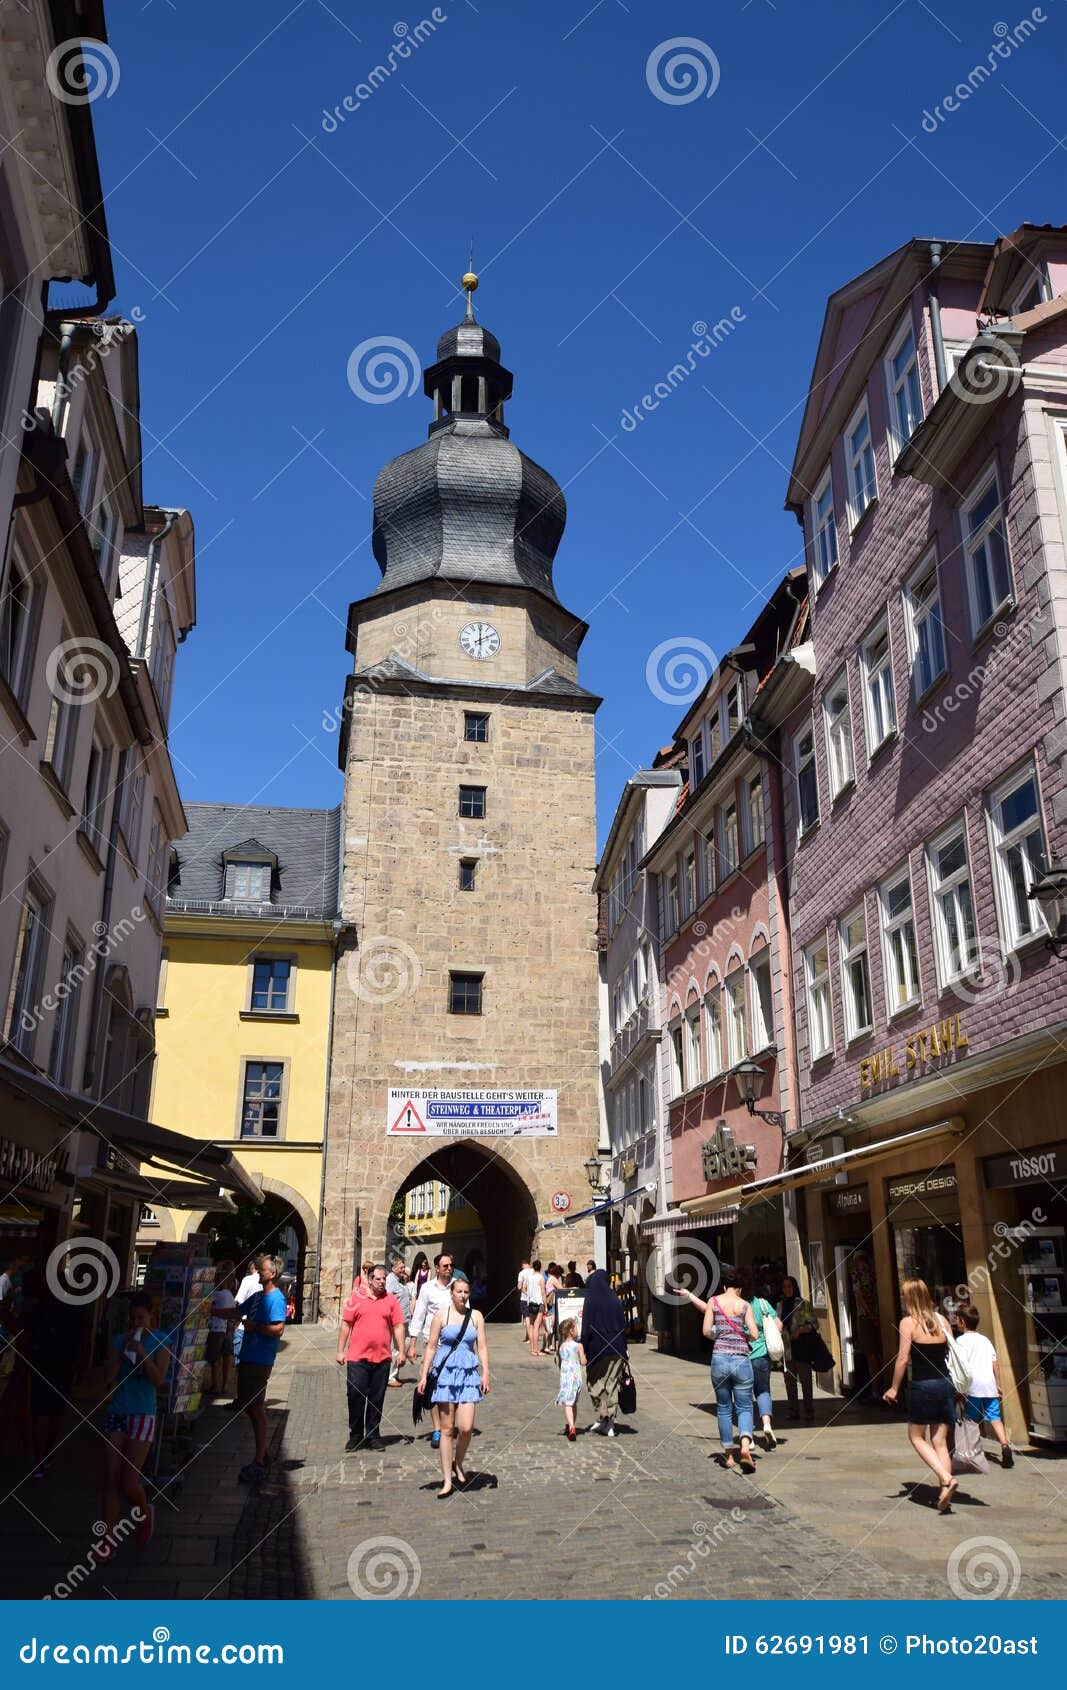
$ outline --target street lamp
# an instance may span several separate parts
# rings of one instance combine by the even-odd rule
[[[763,1079],[763,1071],[761,1065],[751,1057],[735,1065],[732,1071],[737,1082],[739,1091],[750,1116],[764,1120],[778,1127],[784,1138],[786,1112],[761,1109],[756,1108],[757,1086],[762,1087]]]
[[[1045,946],[1061,959],[1067,955],[1067,866],[1055,857],[1028,892],[1028,897],[1038,902],[1050,930],[1050,934]]]
[[[599,1155],[595,1154],[583,1163],[591,1191],[595,1196],[602,1190],[602,1176],[603,1166]]]

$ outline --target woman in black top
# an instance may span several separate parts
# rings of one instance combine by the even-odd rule
[[[952,1474],[948,1437],[955,1418],[955,1393],[948,1367],[950,1328],[934,1305],[928,1286],[921,1278],[905,1280],[901,1291],[906,1314],[900,1325],[900,1343],[892,1384],[884,1394],[885,1401],[894,1405],[910,1359],[911,1377],[908,1399],[908,1436],[914,1450],[938,1478],[941,1488],[937,1503],[938,1512],[948,1513],[958,1481]]]

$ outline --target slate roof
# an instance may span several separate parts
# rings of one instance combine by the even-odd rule
[[[322,919],[332,919],[339,914],[340,847],[340,806],[330,809],[243,806],[236,804],[185,802],[189,831],[176,845],[177,869],[169,886],[168,907],[179,909],[186,901],[217,901],[223,898],[225,877],[222,853],[260,842],[260,849],[275,855],[278,863],[272,891],[272,902],[275,906],[306,909]]]

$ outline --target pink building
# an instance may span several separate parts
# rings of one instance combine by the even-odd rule
[[[778,665],[758,705],[766,729],[780,728],[802,1155],[831,1161],[778,1182],[806,1192],[801,1218],[809,1292],[825,1311],[843,1381],[859,1385],[890,1356],[902,1278],[920,1272],[942,1300],[973,1300],[1013,1377],[1007,1403],[1012,1432],[1067,1437],[1067,1334],[1062,1176],[1067,1149],[1062,1119],[1067,983],[1031,887],[1067,846],[1065,517],[1067,493],[1067,230],[1026,226],[994,244],[911,241],[839,290],[829,301],[786,499],[804,530],[811,603],[811,659],[805,686],[794,666]],[[1029,1229],[1000,1278],[989,1269],[998,1238],[1019,1225]]]

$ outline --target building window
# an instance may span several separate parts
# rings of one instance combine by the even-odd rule
[[[473,786],[461,785],[459,789],[459,815],[464,818],[471,819],[483,819],[486,815],[486,798],[487,788],[480,786]]]
[[[270,865],[264,863],[234,862],[229,865],[230,897],[233,902],[258,903],[269,901],[271,872]]]
[[[804,954],[808,1012],[810,1059],[813,1063],[830,1053],[833,1047],[832,1006],[827,942],[825,938],[807,949]]]
[[[106,583],[108,579],[117,526],[117,518],[109,499],[105,497],[100,500],[95,512],[86,515],[85,520],[89,535],[92,554],[100,574]]]
[[[966,576],[973,634],[978,634],[1013,595],[1004,520],[997,475],[994,468],[962,508],[962,519]]]
[[[449,1206],[450,1192],[448,1185],[442,1182],[438,1182],[437,1191],[437,1200],[438,1214],[441,1215],[447,1214]]]
[[[707,898],[714,890],[716,882],[715,867],[715,857],[714,824],[712,822],[712,831],[702,838],[701,847],[703,896]]]
[[[695,851],[691,850],[684,855],[682,884],[683,892],[683,916],[687,917],[693,913],[697,905],[696,860]]]
[[[481,1015],[483,1008],[483,976],[479,974],[449,972],[449,1012],[458,1015]]]
[[[30,889],[23,900],[15,949],[14,963],[6,1017],[6,1038],[23,1056],[32,1057],[38,1024],[38,1009],[37,1002],[49,937],[49,918],[51,906]]]
[[[486,743],[489,737],[489,717],[488,713],[465,711],[464,716],[464,739],[469,742]]]
[[[0,672],[21,707],[25,702],[33,660],[33,615],[35,604],[35,589],[30,570],[23,562],[17,550],[12,550],[0,607]]]
[[[83,516],[94,508],[99,465],[98,456],[88,430],[83,430],[79,440],[71,474],[72,485],[78,507]]]
[[[969,973],[978,959],[978,953],[965,830],[962,821],[936,839],[926,848],[933,905],[935,945],[941,984],[947,985]]]
[[[99,857],[104,855],[106,825],[107,789],[110,761],[110,753],[102,741],[94,734],[90,751],[82,813],[82,828]]]
[[[742,678],[738,678],[726,692],[723,701],[723,731],[724,743],[728,742],[739,729],[744,716],[744,691]]]
[[[167,862],[169,846],[163,821],[158,809],[154,808],[149,840],[148,860],[146,865],[145,888],[146,900],[158,918],[167,889]]]
[[[701,1065],[701,1032],[699,1003],[693,1006],[686,1014],[686,1086],[690,1088],[700,1083],[702,1078]]]
[[[879,895],[881,908],[887,1011],[890,1016],[919,1002],[921,990],[909,868],[906,864],[899,873],[883,884]]]
[[[813,729],[810,725],[797,736],[794,745],[794,762],[800,837],[804,837],[819,821],[818,788]]]
[[[774,1023],[771,968],[769,951],[765,949],[748,963],[751,983],[751,1021],[754,1050],[760,1051],[774,1045]]]
[[[739,862],[737,806],[735,801],[719,807],[719,828],[721,863],[721,879],[724,880],[737,869]]]
[[[1045,853],[1036,776],[1031,768],[1004,782],[989,795],[989,815],[994,847],[995,874],[1004,936],[1009,946],[1014,948],[1045,929],[1038,902],[1029,898],[1028,892],[1044,871]]]
[[[1030,267],[1011,305],[1010,315],[1014,317],[1028,311],[1049,300],[1052,296],[1044,265]]]
[[[284,1063],[279,1062],[247,1061],[244,1066],[241,1118],[241,1138],[276,1138],[280,1135]]]
[[[165,1010],[168,972],[169,952],[167,948],[163,948],[160,955],[160,961],[157,979],[156,1004],[157,1013]]]
[[[940,599],[936,554],[932,551],[906,581],[903,595],[911,674],[912,695],[915,700],[920,699],[947,670],[946,646]]]
[[[890,434],[895,456],[901,452],[922,420],[922,398],[914,333],[910,322],[905,322],[892,344],[885,363],[889,410]]]
[[[717,987],[713,990],[709,990],[704,1000],[708,1075],[711,1079],[723,1071],[723,1061],[722,1023],[720,995]]]
[[[734,1066],[745,1058],[748,1053],[745,998],[746,994],[744,972],[740,970],[726,980],[727,1029],[730,1065]]]
[[[810,503],[813,569],[816,591],[820,589],[838,562],[838,549],[836,523],[834,508],[832,475],[829,466]]]
[[[854,529],[866,511],[877,497],[877,486],[874,455],[867,402],[865,397],[846,430],[845,439],[850,526]]]
[[[677,874],[673,871],[667,874],[665,882],[665,902],[666,930],[668,934],[676,932],[680,924],[679,913],[679,903],[678,880]]]
[[[139,848],[144,803],[146,778],[143,769],[127,774],[125,785],[125,793],[123,829],[129,851],[135,866]]]
[[[477,865],[477,859],[462,859],[459,865],[459,890],[464,891],[473,891],[475,887],[475,881]]]
[[[895,730],[896,725],[890,637],[887,617],[883,617],[862,644],[860,656],[863,685],[868,756],[872,757]]]
[[[704,729],[702,723],[690,743],[691,779],[690,785],[694,788],[703,780],[706,771],[705,762]]]
[[[847,671],[843,669],[826,691],[823,701],[823,712],[831,795],[833,801],[854,782],[854,761],[849,693]]]
[[[152,655],[151,673],[161,714],[164,720],[168,720],[172,687],[176,645],[169,607],[161,599],[158,610],[152,641],[153,648]]]
[[[839,930],[846,1037],[850,1040],[870,1032],[873,1025],[865,909],[861,904],[841,921]]]
[[[250,1007],[251,1011],[284,1013],[289,1011],[292,976],[292,963],[288,959],[255,957],[252,962],[252,973]]]
[[[53,1033],[49,1064],[49,1074],[57,1084],[65,1086],[69,1082],[75,1029],[77,1018],[80,984],[85,971],[81,965],[81,948],[69,938],[64,949],[59,982],[55,994],[58,1000],[53,1027]]]
[[[68,663],[55,677],[59,692],[52,695],[43,759],[50,767],[61,788],[66,792],[69,785],[79,717],[80,704],[75,694],[67,689],[71,684],[71,669],[77,665]]]
[[[682,1095],[684,1088],[684,1078],[683,1029],[680,1021],[673,1024],[669,1029],[668,1052],[670,1067],[671,1098],[676,1098]]]
[[[744,780],[744,794],[745,804],[743,814],[746,856],[763,843],[765,834],[762,778],[761,773],[757,772]]]

